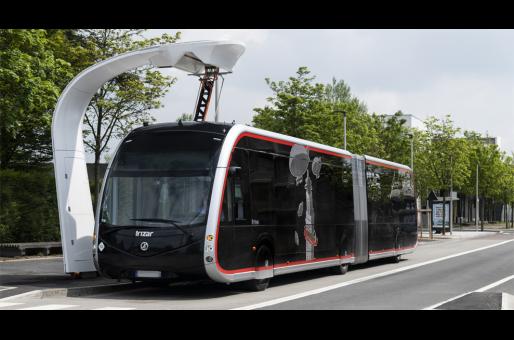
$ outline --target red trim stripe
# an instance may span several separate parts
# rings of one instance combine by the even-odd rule
[[[374,250],[367,252],[370,254],[377,254],[391,252],[395,251],[399,251],[408,249],[412,249],[416,247],[417,246],[409,246],[407,247],[396,248],[392,248],[381,250]]]
[[[324,262],[333,260],[353,258],[353,254],[349,255],[343,256],[338,256],[308,260],[304,260],[294,261],[277,264],[273,266],[250,267],[238,269],[230,270],[224,269],[224,272],[228,274],[234,274],[248,272],[267,270],[271,270],[277,268],[282,268],[297,265],[307,264],[320,262]]]

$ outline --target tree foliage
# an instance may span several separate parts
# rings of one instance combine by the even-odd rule
[[[425,130],[417,132],[415,137],[418,141],[416,151],[415,164],[417,183],[417,187],[421,195],[425,198],[429,190],[434,190],[438,193],[443,190],[448,194],[451,183],[454,188],[461,187],[467,181],[470,176],[470,167],[468,155],[468,147],[464,140],[457,137],[460,129],[455,127],[449,115],[442,119],[438,119],[434,117],[430,117],[425,120]]]
[[[55,241],[60,239],[54,176],[52,167],[46,166],[23,171],[8,169],[0,169],[0,181],[1,185],[0,196],[0,243],[17,242]]]
[[[51,34],[44,30],[34,30],[0,29],[0,36],[0,168],[7,168],[20,166],[35,165],[48,161],[52,158],[50,130],[53,110],[59,94],[66,84],[73,76],[73,69],[70,62],[55,53],[53,48],[56,44]]]
[[[254,108],[256,114],[253,119],[254,126],[261,128],[342,148],[344,144],[344,128],[342,111],[346,111],[347,117],[347,134],[347,149],[356,152],[362,152],[370,146],[379,149],[379,141],[376,137],[375,128],[372,117],[365,113],[365,107],[361,102],[351,95],[349,88],[344,82],[338,82],[335,78],[329,90],[324,84],[314,82],[314,78],[306,67],[299,67],[295,77],[291,77],[286,81],[273,81],[265,79],[274,94],[266,100],[270,103],[263,108]]]

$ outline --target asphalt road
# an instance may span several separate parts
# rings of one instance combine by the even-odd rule
[[[457,295],[475,290],[514,274],[514,241],[510,243],[465,256],[461,256],[372,280],[349,286],[267,307],[267,309],[422,309],[439,301],[447,300]],[[514,279],[505,284],[505,291],[509,291],[514,295]]]
[[[385,261],[375,261],[354,267],[344,276],[330,275],[326,269],[280,276],[273,279],[269,289],[263,292],[247,292],[239,285],[226,285],[207,282],[183,284],[166,287],[148,286],[102,294],[79,297],[56,296],[43,298],[22,296],[0,299],[0,309],[203,309],[408,309],[422,309],[493,284],[514,274],[514,234],[490,234],[483,237],[434,241],[420,244],[414,253],[406,255],[404,260],[396,264]],[[514,294],[514,278],[487,289],[486,293],[503,292]],[[0,286],[6,271],[5,264],[0,263]]]

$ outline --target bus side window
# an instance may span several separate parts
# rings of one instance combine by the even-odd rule
[[[252,224],[269,225],[273,223],[274,217],[273,200],[274,190],[273,186],[274,176],[274,156],[267,153],[256,151],[250,151],[250,168],[249,181],[251,188],[251,198]]]
[[[248,185],[248,155],[246,150],[236,148],[233,153],[230,165],[224,197],[221,221],[225,224],[249,224],[250,214],[250,205]]]
[[[222,224],[232,224],[233,222],[233,212],[232,210],[233,206],[232,202],[233,202],[232,196],[233,192],[232,187],[232,181],[230,180],[230,176],[229,174],[229,178],[227,178],[225,190],[223,197],[223,202],[220,220]]]

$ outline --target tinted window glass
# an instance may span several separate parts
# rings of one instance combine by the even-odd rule
[[[221,143],[215,135],[207,133],[179,132],[167,132],[165,133],[148,133],[135,136],[124,141],[117,154],[107,180],[102,204],[101,221],[113,225],[140,225],[142,220],[171,220],[179,224],[192,224],[205,223],[212,184],[212,179]]]
[[[248,151],[236,148],[233,152],[229,169],[228,170],[228,174],[223,203],[223,207],[221,219],[222,223],[227,224],[248,224],[250,221],[250,200],[248,184],[248,175],[249,171],[248,166]]]
[[[249,180],[251,198],[252,224],[272,224],[273,218],[273,188],[274,166],[274,158],[272,155],[260,152],[249,152],[250,165]]]

